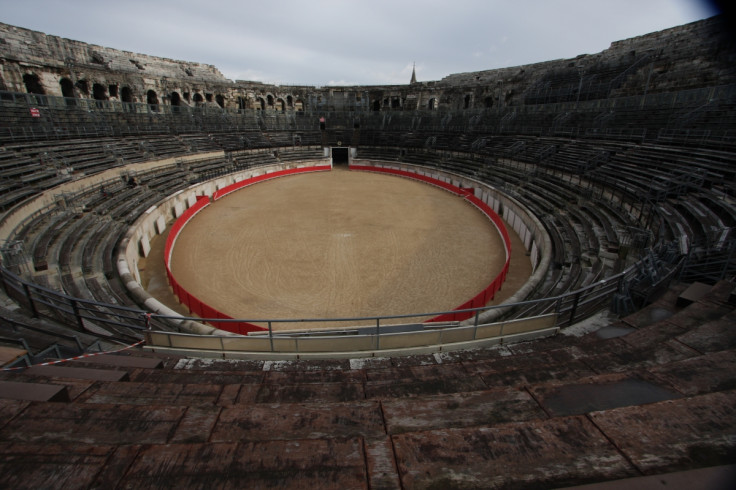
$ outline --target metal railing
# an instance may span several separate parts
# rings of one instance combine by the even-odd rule
[[[245,322],[266,325],[268,330],[258,337],[268,336],[271,352],[277,352],[273,341],[327,335],[333,338],[349,335],[375,335],[375,347],[381,348],[381,337],[395,334],[397,327],[404,330],[411,329],[427,332],[439,329],[478,328],[489,324],[481,321],[481,314],[491,310],[500,310],[499,321],[508,322],[547,316],[555,318],[551,325],[544,324],[544,328],[563,328],[583,320],[609,306],[622,283],[636,276],[636,266],[632,266],[624,271],[586,287],[557,296],[464,310],[456,310],[397,315],[382,315],[362,317],[299,319],[207,319],[153,314],[140,309],[77,298],[25,280],[5,268],[0,267],[0,281],[7,295],[36,317],[44,317],[64,324],[73,330],[97,333],[104,338],[128,341],[132,338],[143,338],[144,331],[152,330],[163,321],[170,321],[175,324],[185,321]],[[428,318],[459,311],[473,313],[473,318],[464,322],[439,325],[417,323],[416,318]],[[275,324],[312,324],[316,322],[341,324],[340,328],[307,332],[303,331],[273,330]],[[414,320],[409,325],[400,323],[409,319]]]

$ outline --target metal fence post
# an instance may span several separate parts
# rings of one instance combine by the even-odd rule
[[[380,318],[376,318],[376,350],[380,349]]]
[[[32,315],[34,318],[38,318],[38,312],[34,303],[32,297],[29,286],[27,283],[23,282],[23,288],[29,303],[30,308]]]
[[[574,319],[580,298],[581,292],[577,292],[574,296],[573,304],[571,308],[570,316],[568,325],[572,325],[574,323]]]
[[[2,270],[0,270],[0,282],[2,283],[3,291],[5,292],[6,296],[10,296],[10,294],[8,292],[8,287],[6,283],[4,271]]]
[[[274,352],[273,335],[272,326],[272,322],[270,321],[268,321],[268,330],[269,334],[270,348],[271,352]]]
[[[73,313],[81,330],[84,331],[85,329],[82,316],[80,315],[80,311],[76,300],[72,299],[71,302]]]

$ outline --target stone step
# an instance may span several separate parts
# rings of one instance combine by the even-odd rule
[[[89,380],[114,382],[117,381],[129,381],[129,376],[128,371],[74,367],[54,365],[44,366],[39,365],[28,368],[25,372],[30,375],[37,376],[64,378],[71,378]]]
[[[0,381],[0,398],[16,400],[65,402],[70,400],[69,395],[65,386],[46,384],[8,381]]]
[[[564,490],[649,490],[658,488],[670,490],[732,490],[736,481],[736,464],[704,468],[654,475],[629,478],[564,488]]]
[[[157,358],[108,354],[110,355],[100,355],[83,358],[69,362],[74,365],[100,365],[114,367],[129,368],[158,369],[162,368],[164,364],[162,360]]]

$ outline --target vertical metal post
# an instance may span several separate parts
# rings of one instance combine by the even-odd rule
[[[38,318],[38,313],[34,303],[32,297],[30,290],[30,289],[27,283],[23,283],[22,282],[24,291],[28,300],[32,316],[35,318]]]
[[[3,291],[5,292],[6,296],[10,296],[10,294],[8,292],[8,287],[5,280],[5,276],[1,269],[0,272],[0,282],[2,283]]]
[[[73,300],[72,299],[71,304],[73,311],[73,313],[77,321],[80,330],[84,331],[85,329],[83,321],[83,318],[81,317],[77,301]]]
[[[579,292],[575,294],[573,304],[571,309],[569,321],[568,325],[572,325],[574,323],[574,319],[577,308],[580,298],[581,293]]]
[[[269,333],[270,349],[272,353],[274,350],[273,339],[272,322],[270,321],[268,321],[268,331]]]
[[[376,349],[380,349],[380,319],[378,318],[376,318]]]

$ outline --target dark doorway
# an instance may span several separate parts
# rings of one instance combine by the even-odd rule
[[[60,81],[61,90],[62,92],[62,96],[66,98],[74,98],[74,86],[71,80],[67,78],[62,78]]]
[[[24,74],[23,77],[23,81],[25,85],[27,93],[36,94],[45,94],[45,92],[39,78],[37,74]]]
[[[121,93],[121,98],[122,102],[129,103],[134,103],[132,91],[129,87],[126,86],[122,88]]]
[[[67,78],[62,78],[60,81],[61,90],[67,106],[72,106],[76,105],[74,90],[74,86],[71,80]]]
[[[94,85],[93,83],[93,98],[98,101],[107,100],[108,98],[106,89],[103,85],[95,83]]]
[[[333,165],[348,165],[349,161],[349,148],[345,147],[332,147],[332,159]]]

